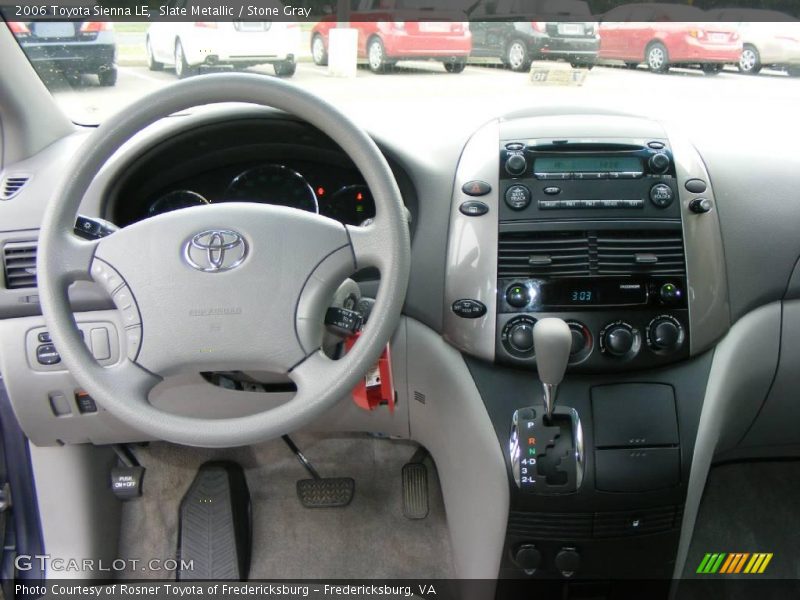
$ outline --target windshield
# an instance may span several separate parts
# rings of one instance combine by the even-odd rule
[[[6,23],[31,63],[64,111],[78,124],[98,124],[138,98],[181,79],[220,72],[238,71],[286,79],[323,97],[365,120],[400,129],[412,121],[480,121],[506,112],[543,106],[588,105],[679,121],[687,125],[729,127],[745,119],[780,120],[800,105],[800,24],[776,11],[737,9],[703,11],[696,7],[657,3],[626,4],[595,15],[581,0],[478,0],[465,10],[445,9],[435,0],[352,0],[337,20],[336,5],[314,16],[306,9],[274,2],[243,7],[243,20],[234,20],[225,4],[177,0],[150,10],[146,19],[68,21],[18,16]],[[528,21],[530,10],[552,20]]]

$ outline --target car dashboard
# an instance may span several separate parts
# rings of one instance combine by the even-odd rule
[[[320,430],[369,431],[418,441],[431,451],[440,472],[459,574],[474,577],[557,577],[574,572],[580,576],[670,578],[686,546],[711,461],[796,444],[796,335],[800,329],[798,247],[795,232],[800,213],[793,198],[797,159],[779,150],[759,152],[718,140],[690,140],[679,128],[644,118],[582,110],[550,110],[493,119],[458,136],[428,134],[409,142],[373,134],[392,169],[412,220],[411,277],[401,323],[392,342],[397,409],[363,414],[348,400],[315,426]],[[352,226],[374,217],[373,197],[351,160],[322,133],[286,115],[229,106],[219,112],[170,117],[128,143],[135,160],[123,168],[112,159],[94,181],[80,211],[122,227],[185,206],[231,202],[264,202],[314,212]],[[19,247],[30,261],[46,201],[86,134],[80,132],[4,172],[29,176],[22,193],[0,205],[0,242],[7,274],[0,289],[0,369],[19,422],[32,442],[42,446],[90,442],[100,444],[147,440],[101,408],[81,405],[81,391],[63,365],[38,360],[47,332],[37,303],[34,271],[22,286],[10,286],[8,272]],[[525,472],[537,463],[520,462],[554,449],[521,435],[542,405],[531,332],[537,321],[550,316],[568,322],[574,342],[559,402],[576,448],[553,473]],[[214,389],[198,376],[170,383],[153,401],[166,408],[216,416],[244,416],[265,408],[259,393]],[[95,330],[123,331],[123,325],[104,293],[87,284],[70,290],[78,325],[92,343]],[[106,365],[124,355],[125,339],[112,336]],[[378,284],[377,272],[355,277],[368,295]]]

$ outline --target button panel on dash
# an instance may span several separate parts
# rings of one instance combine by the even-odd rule
[[[542,210],[553,210],[560,209],[564,210],[579,209],[629,209],[644,208],[644,200],[638,199],[625,199],[613,200],[606,199],[602,200],[538,200],[538,208]]]

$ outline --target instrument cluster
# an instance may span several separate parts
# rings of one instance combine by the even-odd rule
[[[184,208],[228,202],[249,202],[280,205],[319,214],[349,225],[359,225],[375,216],[375,207],[372,195],[358,171],[307,161],[293,161],[289,163],[264,161],[256,163],[240,164],[205,172],[177,182],[146,197],[132,220],[136,221]]]

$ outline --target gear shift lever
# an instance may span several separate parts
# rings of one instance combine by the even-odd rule
[[[534,345],[536,356],[538,374],[543,386],[543,398],[546,417],[548,422],[552,416],[556,401],[557,389],[563,378],[569,359],[572,343],[572,336],[569,326],[560,318],[544,318],[535,323],[533,330]]]

